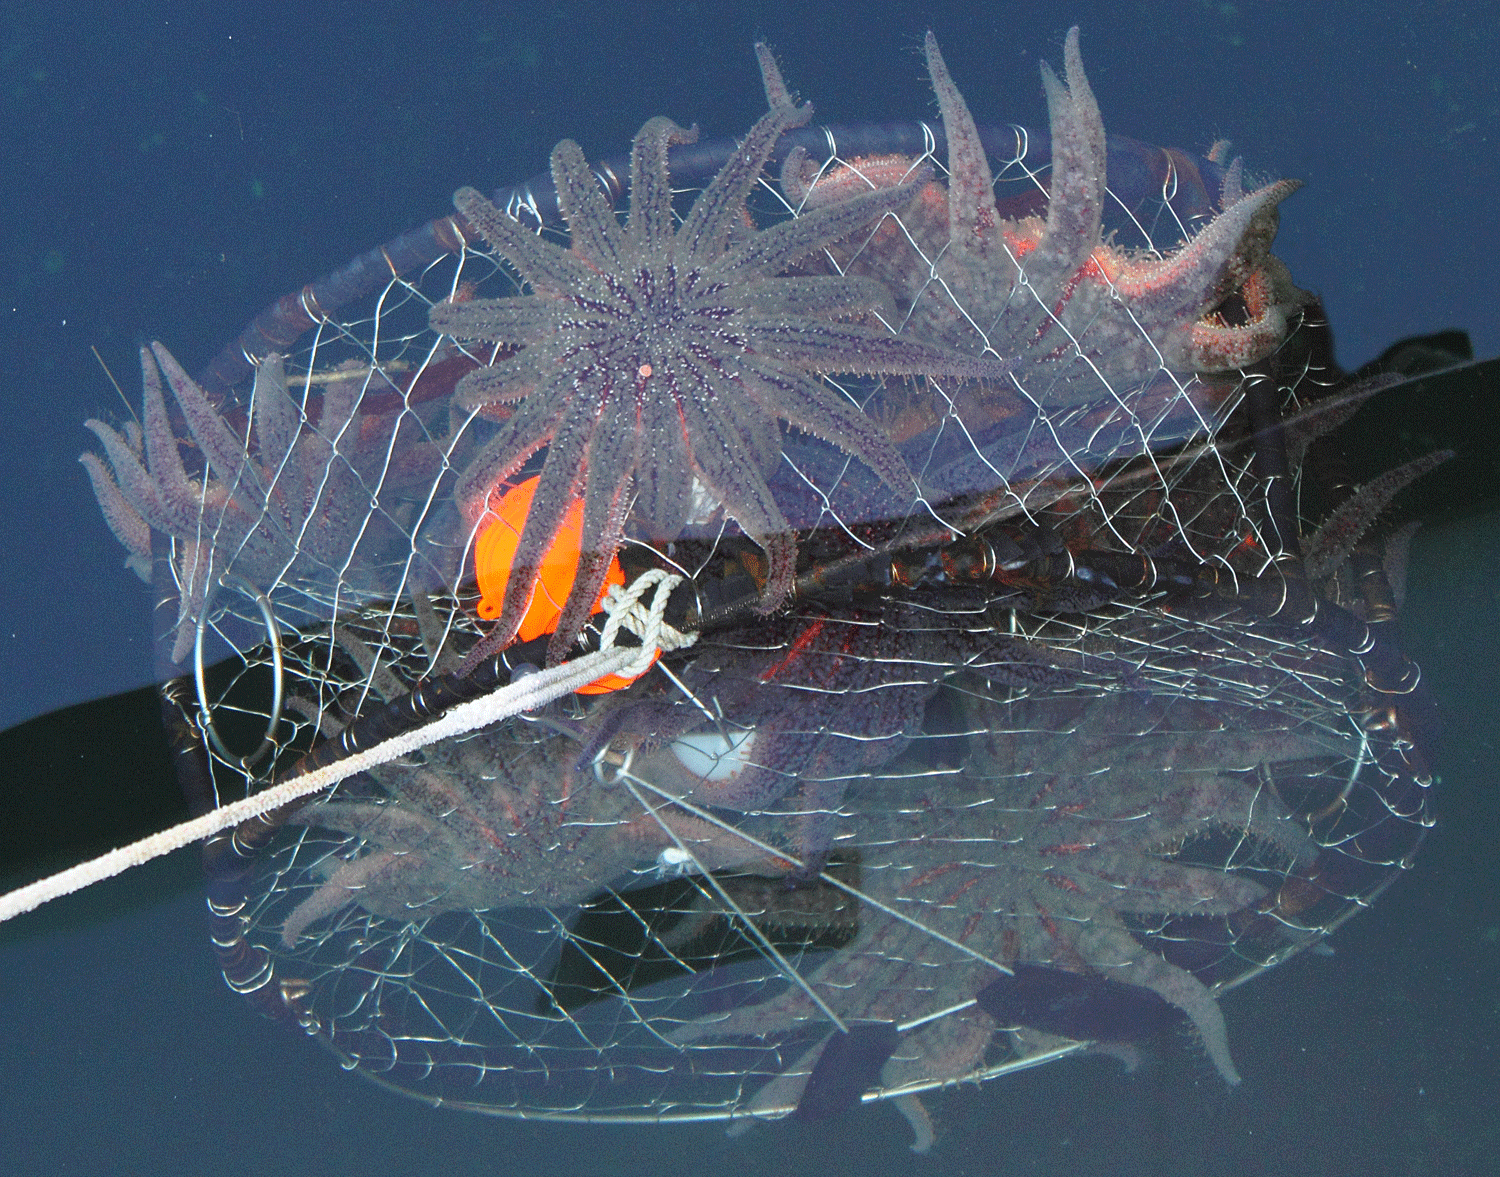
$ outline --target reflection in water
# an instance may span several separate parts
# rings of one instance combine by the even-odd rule
[[[108,458],[89,465],[108,520],[144,571],[166,537],[179,600],[172,657],[199,663],[215,638],[235,656],[197,689],[215,719],[208,748],[219,787],[286,773],[312,745],[322,759],[399,729],[429,688],[463,693],[570,653],[572,630],[598,641],[598,590],[616,557],[627,580],[656,567],[685,577],[667,605],[670,624],[697,638],[626,687],[567,698],[348,778],[323,798],[247,825],[209,847],[215,938],[227,979],[265,1011],[301,1023],[352,1067],[425,1098],[506,1114],[595,1120],[753,1117],[894,1097],[925,1138],[921,1091],[1076,1051],[1152,1037],[1163,1007],[1187,1020],[1223,1080],[1238,1083],[1219,995],[1325,936],[1407,864],[1424,826],[1423,701],[1389,630],[1402,594],[1405,534],[1378,523],[1391,494],[1442,456],[1351,491],[1328,436],[1381,381],[1346,382],[1332,366],[1319,310],[1269,252],[1286,183],[1246,194],[1230,166],[1217,214],[1183,245],[1130,252],[1104,239],[1106,141],[1072,36],[1062,82],[1045,70],[1053,149],[1045,217],[1004,218],[973,122],[931,39],[927,55],[949,149],[938,159],[812,159],[794,151],[772,186],[758,146],[674,205],[665,148],[679,133],[653,119],[634,146],[630,220],[616,223],[565,144],[553,159],[572,249],[532,240],[475,197],[458,202],[482,232],[451,264],[390,285],[372,318],[325,326],[308,350],[263,361],[243,398],[217,406],[159,346],[144,355],[146,404],[140,429],[93,425]],[[496,520],[490,495],[538,472],[537,509],[522,527],[496,630],[481,619],[471,553]],[[585,551],[576,587],[558,590],[561,630],[490,656],[519,626],[559,518],[580,497]],[[773,66],[757,144],[797,119]],[[1002,1002],[995,987],[1013,966],[1034,988],[1027,1002]],[[267,732],[267,757],[237,759]]]

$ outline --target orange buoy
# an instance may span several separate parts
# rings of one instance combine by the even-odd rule
[[[480,617],[490,621],[500,616],[521,534],[540,478],[534,475],[502,494],[491,492],[475,548],[476,579],[482,597],[476,609]],[[564,605],[574,585],[581,552],[583,501],[573,501],[544,556],[517,636],[519,641],[529,641],[555,631]],[[624,586],[625,579],[618,557],[612,557],[600,595],[589,612],[601,612],[603,599],[611,586]],[[600,694],[627,686],[634,680],[610,674],[578,689],[579,694]]]

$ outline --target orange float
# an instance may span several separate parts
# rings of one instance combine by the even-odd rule
[[[475,548],[476,577],[481,596],[476,612],[486,621],[500,617],[516,551],[540,478],[534,475],[503,493],[491,492]],[[529,641],[555,631],[564,604],[573,587],[581,554],[583,503],[581,499],[573,501],[544,556],[517,637],[519,641]],[[623,586],[626,581],[617,556],[612,557],[601,592],[590,611],[592,615],[602,611],[604,597],[611,586]],[[601,694],[628,686],[634,679],[611,674],[577,689],[579,694]]]

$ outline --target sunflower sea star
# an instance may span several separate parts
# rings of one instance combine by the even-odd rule
[[[697,133],[653,117],[633,141],[629,218],[618,217],[571,140],[551,154],[568,247],[531,233],[470,188],[456,207],[524,288],[516,297],[439,302],[427,322],[480,358],[453,395],[462,423],[440,440],[413,401],[382,415],[347,385],[313,414],[289,392],[279,356],[263,359],[245,425],[219,410],[159,345],[143,354],[145,419],[120,431],[90,421],[108,458],[84,457],[108,522],[143,571],[155,531],[170,537],[181,599],[176,657],[190,649],[226,568],[316,614],[285,646],[299,728],[328,741],[436,675],[459,674],[515,637],[541,557],[580,498],[583,559],[546,656],[565,658],[622,543],[674,541],[716,508],[765,552],[760,604],[774,610],[797,583],[829,590],[735,629],[704,626],[698,644],[612,696],[568,699],[349,777],[323,799],[225,842],[220,947],[227,975],[322,1036],[354,1065],[498,1110],[774,1116],[800,1104],[831,1042],[889,1043],[853,1086],[915,1101],[914,1091],[1031,1058],[1048,1025],[1014,1025],[980,997],[1009,966],[1148,993],[1192,1025],[1221,1077],[1238,1082],[1216,989],[1305,946],[1332,926],[1324,914],[1371,892],[1339,859],[1392,868],[1391,842],[1349,836],[1417,816],[1370,783],[1382,738],[1365,712],[1377,682],[1352,641],[1258,605],[1258,590],[1329,580],[1330,601],[1357,594],[1363,533],[1397,487],[1443,454],[1372,481],[1329,514],[1300,563],[1259,537],[1268,477],[1238,452],[1237,367],[1273,353],[1304,298],[1268,251],[1287,182],[1244,195],[1232,167],[1218,216],[1173,254],[1129,254],[1101,236],[1105,136],[1072,30],[1063,84],[1044,67],[1054,149],[1046,219],[1002,220],[974,122],[929,34],[926,57],[948,138],[948,183],[899,155],[809,174],[806,154],[789,155],[781,187],[796,216],[759,228],[748,203],[779,137],[808,120],[762,50],[768,111],[682,217],[674,208],[668,150]],[[481,637],[464,551],[506,482],[540,471],[496,626]],[[565,951],[594,962],[605,979],[575,1016],[547,980]],[[869,391],[869,413],[824,375],[958,377]],[[636,925],[619,943],[576,917],[603,895]],[[692,948],[718,920],[759,955]],[[802,920],[836,927],[837,944],[764,933]],[[614,955],[681,966],[668,976],[609,972]],[[928,559],[906,561],[912,533],[942,534]],[[907,525],[957,503],[956,524]],[[830,515],[844,526],[794,536],[792,528]],[[697,535],[663,554],[688,567]],[[426,578],[444,587],[441,606],[412,585]],[[192,440],[173,436],[170,393]],[[1223,593],[1196,572],[1224,566]]]
[[[961,773],[915,777],[894,764],[888,776],[858,785],[840,823],[839,844],[860,851],[863,896],[885,906],[864,911],[856,940],[807,974],[808,984],[847,1022],[918,1022],[883,1069],[884,1086],[955,1080],[978,1067],[997,1025],[964,1003],[996,976],[982,959],[961,955],[959,945],[1000,963],[1039,962],[1074,972],[1092,972],[1153,991],[1187,1015],[1224,1080],[1238,1084],[1221,1012],[1211,992],[1189,971],[1171,963],[1138,939],[1128,921],[1142,916],[1224,916],[1264,902],[1268,891],[1250,873],[1200,868],[1176,860],[1186,843],[1227,828],[1242,842],[1245,865],[1311,867],[1319,848],[1262,781],[1271,764],[1331,754],[1333,742],[1298,730],[1272,711],[1117,694],[1040,697],[997,703],[966,691],[960,701],[972,750]],[[778,1039],[818,1024],[823,1016],[803,990],[789,990],[767,1002],[679,1026],[669,1036],[682,1045],[749,1037]],[[796,1101],[822,1047],[815,1044],[756,1096],[749,1109],[767,1114]],[[1121,760],[1122,742],[1139,754],[1139,768]],[[936,1022],[924,1021],[930,1011],[952,1011]]]
[[[767,53],[761,53],[772,109],[753,126],[739,150],[699,196],[679,226],[673,212],[667,148],[696,136],[662,117],[649,120],[635,139],[631,159],[631,210],[626,224],[618,222],[577,144],[565,140],[554,149],[551,167],[572,240],[567,250],[524,229],[471,188],[456,194],[456,207],[530,287],[529,296],[439,304],[430,317],[435,331],[519,350],[463,378],[456,392],[459,405],[504,417],[498,432],[464,473],[457,495],[472,519],[481,516],[490,491],[546,445],[547,452],[499,620],[472,658],[483,657],[514,638],[541,559],[569,505],[581,492],[584,504],[581,569],[548,648],[548,661],[561,660],[586,619],[632,512],[650,538],[671,540],[689,517],[694,481],[699,481],[770,558],[762,605],[774,608],[791,588],[796,542],[765,477],[781,455],[778,418],[857,457],[890,488],[915,491],[904,462],[882,430],[839,390],[818,378],[822,373],[999,376],[1005,367],[887,331],[892,309],[885,288],[869,277],[782,276],[789,265],[866,227],[909,199],[926,176],[919,170],[903,184],[864,192],[762,230],[749,230],[746,200],[781,134],[811,117],[810,106],[793,107]]]
[[[261,590],[272,592],[295,613],[325,621],[329,601],[337,612],[374,597],[389,597],[401,584],[449,584],[457,571],[459,544],[414,544],[408,533],[416,525],[411,507],[426,498],[445,458],[418,416],[409,412],[377,414],[361,408],[366,390],[385,381],[376,373],[331,384],[315,420],[288,390],[282,356],[268,354],[257,367],[249,425],[240,433],[159,342],[141,350],[144,391],[142,422],[121,432],[96,419],[85,422],[102,443],[110,468],[94,453],[81,458],[110,528],[131,554],[128,564],[149,583],[153,529],[171,540],[180,602],[172,660],[183,661],[224,574],[239,574]],[[169,386],[206,468],[195,478],[185,467],[162,383]],[[439,567],[411,559],[418,548],[433,555],[447,547],[449,559]]]
[[[1242,196],[1236,166],[1224,183],[1223,211],[1181,248],[1166,256],[1132,254],[1100,236],[1107,190],[1105,137],[1099,110],[1083,70],[1076,27],[1065,41],[1065,86],[1044,62],[1042,69],[1051,120],[1052,166],[1046,219],[1006,220],[997,211],[991,171],[974,120],[929,32],[925,48],[932,84],[940,106],[948,148],[948,184],[928,183],[900,213],[905,233],[884,235],[880,248],[864,250],[849,271],[879,276],[907,316],[901,333],[1010,361],[1023,397],[1044,409],[1133,394],[1161,373],[1217,373],[1242,368],[1268,355],[1286,337],[1289,314],[1308,300],[1268,250],[1277,228],[1277,205],[1300,186],[1283,180]],[[804,162],[790,156],[782,184],[815,208],[821,186],[837,192],[847,185],[841,169],[813,181]],[[864,186],[886,184],[907,172],[890,159],[852,162]]]

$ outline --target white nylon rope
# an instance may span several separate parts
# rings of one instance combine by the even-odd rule
[[[352,775],[391,762],[437,742],[483,728],[545,704],[607,675],[634,678],[646,672],[659,653],[690,646],[698,638],[696,633],[683,634],[662,620],[669,595],[683,577],[653,568],[623,590],[613,586],[602,602],[607,616],[598,651],[527,676],[478,699],[456,705],[429,724],[397,736],[323,768],[291,778],[274,787],[0,896],[0,923],[62,896],[76,891],[307,796],[328,789]],[[641,639],[641,647],[622,647],[615,644],[622,627]],[[655,587],[649,606],[641,603],[645,592]]]

